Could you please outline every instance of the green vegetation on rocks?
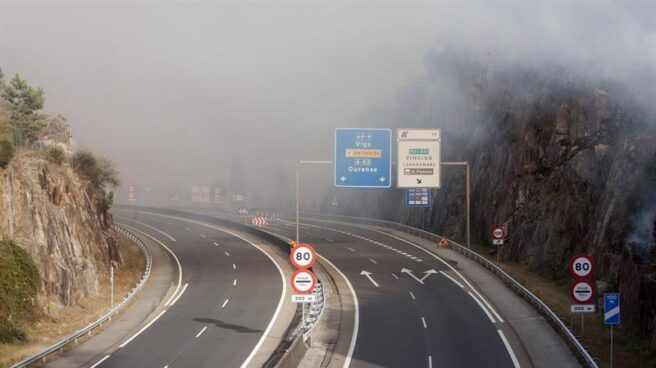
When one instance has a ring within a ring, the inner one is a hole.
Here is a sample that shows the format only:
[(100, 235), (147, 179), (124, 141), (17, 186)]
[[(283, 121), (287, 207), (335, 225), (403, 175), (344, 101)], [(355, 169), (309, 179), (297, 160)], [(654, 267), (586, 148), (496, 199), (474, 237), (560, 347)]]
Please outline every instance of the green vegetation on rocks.
[(22, 248), (9, 239), (2, 239), (0, 245), (0, 341), (9, 343), (26, 340), (26, 334), (22, 327), (23, 323), (32, 319), (34, 315), (39, 277), (38, 271), (30, 255)]

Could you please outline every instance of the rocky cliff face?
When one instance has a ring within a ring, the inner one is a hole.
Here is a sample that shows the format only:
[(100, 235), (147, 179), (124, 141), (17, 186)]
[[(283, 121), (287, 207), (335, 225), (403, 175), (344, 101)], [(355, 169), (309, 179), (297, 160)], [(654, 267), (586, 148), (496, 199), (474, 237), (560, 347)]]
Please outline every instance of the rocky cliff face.
[[(518, 67), (494, 68), (479, 60), (444, 58), (437, 55), (427, 60), (429, 73), (426, 79), (401, 94), (398, 106), (388, 110), (374, 112), (366, 120), (385, 121), (392, 127), (430, 127), (443, 129), (443, 160), (470, 161), (472, 173), (472, 238), (474, 242), (489, 243), (490, 229), (498, 223), (507, 227), (509, 234), (507, 245), (501, 249), (503, 258), (526, 263), (547, 277), (567, 277), (567, 262), (574, 253), (591, 254), (598, 264), (596, 275), (600, 289), (617, 290), (623, 293), (623, 325), (649, 339), (656, 350), (656, 289), (654, 259), (654, 243), (656, 188), (644, 177), (656, 148), (656, 119), (635, 101), (625, 88), (614, 84), (574, 78), (559, 70), (538, 72)], [(461, 168), (445, 167), (442, 175), (443, 187), (434, 191), (434, 206), (424, 214), (430, 230), (460, 240), (464, 239), (464, 176)], [(354, 195), (353, 201), (340, 199), (342, 213), (374, 216), (403, 221), (421, 227), (420, 210), (404, 208), (401, 191)]]
[(16, 155), (5, 169), (0, 169), (0, 233), (13, 239), (28, 251), (37, 266), (42, 281), (39, 292), (39, 304), (45, 307), (48, 301), (54, 301), (64, 305), (72, 305), (81, 297), (97, 295), (100, 279), (108, 274), (110, 255), (117, 260), (117, 239), (112, 230), (104, 229), (96, 213), (94, 191), (76, 175), (68, 163), (58, 164), (49, 162), (41, 152), (22, 149)]

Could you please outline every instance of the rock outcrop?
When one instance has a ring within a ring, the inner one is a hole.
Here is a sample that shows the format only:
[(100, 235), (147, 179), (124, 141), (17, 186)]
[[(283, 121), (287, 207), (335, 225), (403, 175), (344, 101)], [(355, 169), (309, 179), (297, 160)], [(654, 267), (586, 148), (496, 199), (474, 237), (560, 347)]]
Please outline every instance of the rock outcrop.
[[(20, 149), (5, 169), (0, 169), (0, 234), (11, 238), (28, 251), (38, 268), (41, 279), (39, 294), (39, 305), (45, 308), (51, 300), (64, 305), (73, 305), (80, 298), (98, 294), (100, 279), (107, 277), (110, 258), (119, 259), (116, 237), (112, 230), (103, 227), (96, 213), (96, 200), (94, 192), (87, 183), (81, 181), (68, 163), (56, 164), (47, 160), (43, 152)], [(56, 127), (50, 126), (47, 130), (57, 144), (69, 148), (68, 124), (60, 124)], [(52, 120), (61, 123), (61, 119)]]
[[(600, 287), (623, 292), (623, 327), (651, 340), (651, 347), (656, 350), (656, 265), (654, 261), (656, 229), (656, 181), (649, 182), (645, 178), (648, 167), (656, 151), (656, 114), (639, 105), (626, 88), (616, 84), (572, 77), (562, 70), (538, 71), (517, 66), (493, 67), (483, 62), (443, 55), (427, 57), (428, 77), (402, 93), (397, 107), (374, 112), (365, 120), (385, 123), (392, 127), (427, 127), (443, 129), (443, 160), (470, 161), (472, 177), (472, 238), (474, 242), (490, 244), (490, 229), (497, 224), (506, 226), (509, 233), (507, 245), (502, 248), (502, 257), (517, 262), (526, 262), (535, 270), (548, 277), (567, 278), (567, 261), (575, 253), (589, 253), (598, 263), (596, 275)], [(462, 168), (443, 167), (442, 188), (434, 191), (434, 206), (424, 213), (425, 224), (417, 214), (423, 210), (404, 208), (401, 191), (393, 190), (353, 194), (341, 192), (339, 213), (370, 216), (403, 221), (460, 240), (464, 239), (464, 218), (465, 184)], [(631, 236), (639, 230), (643, 236)]]

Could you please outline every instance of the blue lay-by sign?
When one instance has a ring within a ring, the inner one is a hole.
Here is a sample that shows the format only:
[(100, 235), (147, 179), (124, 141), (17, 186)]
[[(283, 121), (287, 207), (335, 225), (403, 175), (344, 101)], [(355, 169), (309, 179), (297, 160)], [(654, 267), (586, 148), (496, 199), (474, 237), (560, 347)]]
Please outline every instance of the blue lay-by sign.
[(604, 323), (608, 325), (618, 325), (620, 322), (620, 293), (604, 293)]
[(335, 132), (335, 174), (334, 181), (336, 187), (391, 188), (391, 130), (385, 129), (338, 128)]
[(430, 188), (407, 188), (406, 191), (406, 207), (431, 207), (431, 197), (432, 197)]

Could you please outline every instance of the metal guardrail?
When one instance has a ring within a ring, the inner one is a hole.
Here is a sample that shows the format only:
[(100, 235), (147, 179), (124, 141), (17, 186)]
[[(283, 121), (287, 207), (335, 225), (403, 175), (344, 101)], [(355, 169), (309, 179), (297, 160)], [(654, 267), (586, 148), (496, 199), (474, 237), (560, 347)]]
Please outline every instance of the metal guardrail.
[[(563, 336), (570, 347), (572, 347), (576, 355), (586, 363), (588, 367), (595, 368), (599, 367), (593, 358), (581, 343), (571, 331), (555, 313), (538, 297), (495, 264), (479, 254), (451, 240), (447, 240), (450, 248), (462, 255), (466, 256), (478, 263), (496, 275), (517, 294), (529, 302), (539, 313), (543, 315), (552, 326)], [(308, 213), (312, 217), (333, 219), (369, 225), (381, 225), (429, 240), (436, 241), (444, 238), (438, 235), (400, 223), (389, 221), (357, 217)]]
[(62, 353), (65, 347), (73, 343), (77, 344), (78, 340), (85, 335), (91, 336), (92, 330), (101, 327), (103, 323), (108, 321), (122, 309), (143, 286), (147, 280), (150, 274), (152, 265), (152, 257), (150, 252), (142, 240), (121, 226), (115, 225), (114, 227), (116, 231), (122, 234), (139, 245), (147, 259), (145, 272), (142, 277), (132, 290), (128, 293), (121, 303), (89, 325), (38, 353), (25, 359), (10, 368), (26, 367), (32, 364), (39, 362), (45, 363), (48, 356), (57, 352)]

